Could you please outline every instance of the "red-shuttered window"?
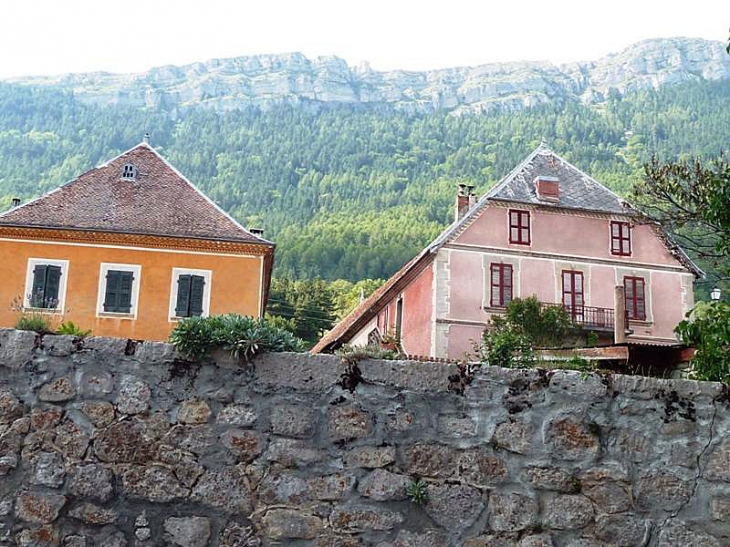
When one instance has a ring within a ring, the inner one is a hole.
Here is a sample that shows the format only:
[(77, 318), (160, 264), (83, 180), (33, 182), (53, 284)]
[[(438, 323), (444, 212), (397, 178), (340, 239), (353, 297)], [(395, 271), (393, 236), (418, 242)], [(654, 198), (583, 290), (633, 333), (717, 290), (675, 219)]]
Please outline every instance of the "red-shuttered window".
[(513, 286), (513, 282), (512, 278), (513, 274), (512, 266), (510, 264), (496, 263), (492, 263), (490, 267), (491, 277), (490, 285), (491, 291), (490, 305), (494, 307), (505, 307), (512, 301)]
[(515, 210), (509, 210), (509, 242), (515, 244), (530, 245), (530, 215), (529, 211)]
[(639, 277), (632, 277), (626, 276), (624, 280), (625, 298), (627, 315), (630, 320), (646, 320), (645, 285), (644, 279)]
[(582, 322), (584, 317), (584, 292), (583, 273), (579, 271), (567, 270), (562, 271), (562, 283), (563, 287), (562, 294), (562, 301), (564, 306), (574, 321)]
[(631, 231), (630, 224), (627, 222), (611, 221), (611, 253), (615, 255), (627, 256), (631, 255)]

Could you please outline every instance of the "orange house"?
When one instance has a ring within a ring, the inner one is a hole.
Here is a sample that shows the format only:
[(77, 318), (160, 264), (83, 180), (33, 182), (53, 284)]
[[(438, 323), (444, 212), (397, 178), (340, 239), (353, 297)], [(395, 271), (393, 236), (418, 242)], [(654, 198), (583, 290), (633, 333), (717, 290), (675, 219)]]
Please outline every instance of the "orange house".
[(53, 325), (67, 320), (96, 334), (137, 339), (164, 340), (181, 317), (233, 313), (261, 317), (265, 308), (273, 261), (274, 245), (242, 227), (200, 191), (145, 141), (45, 195), (0, 215), (0, 327), (13, 327), (21, 313), (47, 313)]

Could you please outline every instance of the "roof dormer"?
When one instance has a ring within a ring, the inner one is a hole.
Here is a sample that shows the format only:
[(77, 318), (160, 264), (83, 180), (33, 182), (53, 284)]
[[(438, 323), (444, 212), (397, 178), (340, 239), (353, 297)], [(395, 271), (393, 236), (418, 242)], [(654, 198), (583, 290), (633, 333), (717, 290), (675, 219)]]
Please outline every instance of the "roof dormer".
[(556, 202), (559, 201), (560, 195), (560, 187), (558, 177), (539, 175), (534, 178), (534, 183), (538, 199), (542, 201)]
[(121, 176), (122, 180), (135, 181), (137, 177), (137, 169), (135, 165), (131, 163), (126, 163), (122, 168)]

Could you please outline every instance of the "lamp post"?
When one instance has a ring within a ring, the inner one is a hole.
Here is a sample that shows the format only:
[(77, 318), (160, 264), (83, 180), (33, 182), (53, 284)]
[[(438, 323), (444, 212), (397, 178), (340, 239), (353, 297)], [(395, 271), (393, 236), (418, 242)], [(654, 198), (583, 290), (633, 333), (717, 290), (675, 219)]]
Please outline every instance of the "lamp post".
[(721, 289), (716, 286), (717, 287), (714, 287), (710, 293), (711, 301), (715, 302), (719, 301), (721, 297)]

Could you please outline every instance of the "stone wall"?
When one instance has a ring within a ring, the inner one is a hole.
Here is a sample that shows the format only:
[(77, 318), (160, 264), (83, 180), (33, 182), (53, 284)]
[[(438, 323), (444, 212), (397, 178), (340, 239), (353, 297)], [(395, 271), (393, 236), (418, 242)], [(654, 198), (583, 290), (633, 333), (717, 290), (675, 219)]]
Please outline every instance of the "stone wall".
[[(203, 364), (187, 364), (169, 345), (100, 338), (76, 342), (73, 338), (0, 330), (0, 545), (98, 547), (175, 545), (184, 547), (284, 545), (322, 547), (378, 546), (383, 547), (477, 547), (730, 546), (730, 443), (727, 393), (718, 384), (619, 376), (482, 368), (465, 389), (456, 367), (415, 362), (363, 361), (355, 374), (334, 357), (285, 354), (263, 355), (248, 367), (235, 366), (225, 359)], [(420, 506), (405, 494), (414, 476), (424, 479), (428, 501)]]

